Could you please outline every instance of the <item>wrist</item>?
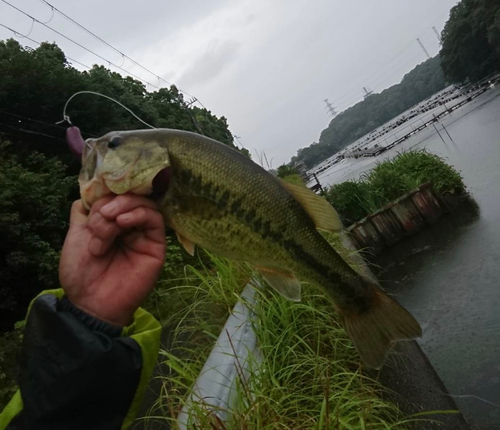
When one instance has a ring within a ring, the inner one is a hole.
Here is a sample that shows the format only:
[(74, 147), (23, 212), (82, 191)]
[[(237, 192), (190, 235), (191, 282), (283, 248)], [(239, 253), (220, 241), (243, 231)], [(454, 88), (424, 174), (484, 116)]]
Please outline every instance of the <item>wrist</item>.
[(128, 311), (122, 308), (118, 308), (112, 304), (110, 305), (107, 300), (100, 300), (95, 298), (73, 297), (70, 295), (66, 295), (69, 302), (75, 307), (92, 317), (114, 326), (124, 327), (129, 325), (133, 319), (134, 310)]
[(121, 335), (123, 328), (121, 325), (115, 325), (94, 316), (76, 306), (69, 300), (67, 296), (63, 296), (59, 301), (58, 308), (64, 312), (68, 312), (90, 329), (107, 335), (111, 337), (117, 337)]

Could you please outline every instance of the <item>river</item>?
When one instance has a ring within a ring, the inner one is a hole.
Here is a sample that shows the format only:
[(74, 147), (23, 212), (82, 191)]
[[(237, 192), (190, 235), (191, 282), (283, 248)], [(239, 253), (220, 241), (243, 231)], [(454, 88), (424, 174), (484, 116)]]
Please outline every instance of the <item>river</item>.
[[(382, 160), (393, 157), (402, 150), (424, 148), (443, 157), (460, 171), (468, 190), (479, 205), (479, 216), (471, 223), (449, 229), (451, 233), (437, 234), (426, 246), (415, 248), (410, 255), (388, 268), (382, 279), (384, 287), (395, 294), (400, 302), (411, 311), (423, 327), (424, 334), (419, 343), (473, 429), (478, 430), (500, 428), (500, 154), (500, 88), (496, 87), (444, 118), (437, 126), (442, 138), (430, 127), (396, 147), (374, 158), (345, 159), (318, 177), (321, 183), (327, 185), (356, 178)], [(452, 139), (442, 129), (443, 124)]]

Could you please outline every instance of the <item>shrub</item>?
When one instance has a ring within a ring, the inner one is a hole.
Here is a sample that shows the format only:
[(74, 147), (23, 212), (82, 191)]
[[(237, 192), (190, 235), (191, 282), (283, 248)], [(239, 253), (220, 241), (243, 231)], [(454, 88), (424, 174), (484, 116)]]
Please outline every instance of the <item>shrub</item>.
[(14, 154), (10, 145), (4, 142), (0, 147), (0, 230), (0, 314), (0, 329), (8, 328), (14, 321), (23, 318), (28, 304), (35, 295), (42, 290), (58, 287), (58, 269), (59, 254), (67, 229), (71, 202), (69, 198), (70, 191), (76, 183), (75, 177), (66, 177), (66, 167), (57, 159), (34, 152), (24, 157)]
[(338, 211), (345, 225), (349, 225), (360, 220), (369, 214), (381, 208), (388, 203), (411, 191), (424, 183), (429, 182), (438, 193), (452, 192), (461, 193), (465, 192), (465, 186), (459, 173), (451, 166), (445, 163), (442, 158), (425, 150), (402, 152), (393, 159), (380, 163), (371, 171), (361, 176), (359, 181), (349, 181), (334, 185), (326, 191), (326, 197)]

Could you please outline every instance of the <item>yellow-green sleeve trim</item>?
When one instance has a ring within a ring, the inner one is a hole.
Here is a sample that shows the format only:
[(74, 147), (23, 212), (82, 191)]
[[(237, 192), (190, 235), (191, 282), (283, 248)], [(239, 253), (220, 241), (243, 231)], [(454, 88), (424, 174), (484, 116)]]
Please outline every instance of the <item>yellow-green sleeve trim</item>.
[[(132, 323), (123, 329), (122, 336), (131, 337), (137, 342), (141, 349), (142, 359), (142, 366), (139, 384), (130, 407), (121, 428), (125, 430), (131, 426), (139, 412), (143, 398), (156, 363), (159, 349), (161, 332), (161, 327), (159, 323), (150, 313), (140, 307), (134, 314), (134, 318)], [(4, 409), (0, 414), (0, 430), (6, 429), (10, 422), (20, 413), (23, 408), (23, 404), (19, 389)], [(29, 315), (33, 302), (40, 296), (46, 294), (51, 294), (60, 299), (64, 297), (64, 291), (60, 289), (42, 291), (29, 305), (27, 315)]]
[[(21, 412), (23, 408), (23, 404), (20, 392), (18, 389), (16, 392), (0, 414), (0, 430), (6, 429), (10, 422)], [(40, 296), (46, 294), (51, 294), (55, 295), (60, 300), (64, 295), (64, 291), (61, 289), (55, 289), (53, 290), (46, 290), (37, 295), (32, 301), (29, 305), (26, 318), (27, 318), (30, 312), (33, 302)]]
[(128, 412), (122, 425), (123, 430), (127, 429), (133, 423), (139, 412), (144, 395), (156, 364), (160, 344), (161, 326), (157, 320), (148, 312), (141, 308), (135, 312), (133, 323), (123, 329), (122, 336), (130, 337), (138, 343), (141, 349), (142, 357), (142, 366), (140, 380), (133, 400)]
[(5, 430), (11, 421), (20, 413), (23, 408), (23, 403), (21, 397), (19, 389), (13, 396), (2, 412), (0, 414), (0, 430)]

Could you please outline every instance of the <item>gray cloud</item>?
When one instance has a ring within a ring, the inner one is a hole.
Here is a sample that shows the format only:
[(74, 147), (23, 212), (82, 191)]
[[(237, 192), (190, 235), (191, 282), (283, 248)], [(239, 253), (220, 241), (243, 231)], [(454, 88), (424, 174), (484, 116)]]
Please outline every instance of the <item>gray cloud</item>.
[(188, 88), (194, 84), (198, 85), (207, 83), (221, 74), (237, 57), (237, 53), (240, 45), (236, 41), (227, 40), (225, 41), (215, 41), (210, 44), (208, 49), (204, 54), (197, 58), (193, 64), (184, 74), (179, 77), (180, 86)]

